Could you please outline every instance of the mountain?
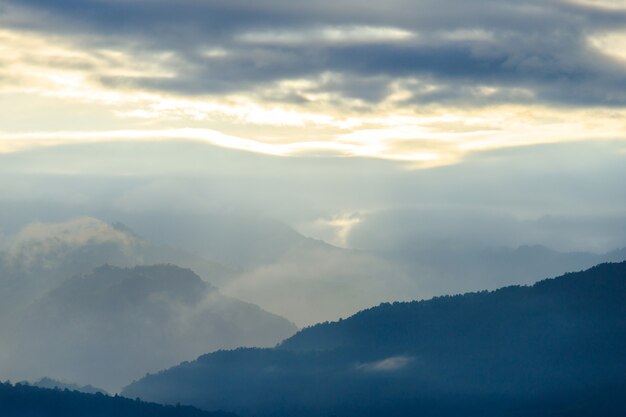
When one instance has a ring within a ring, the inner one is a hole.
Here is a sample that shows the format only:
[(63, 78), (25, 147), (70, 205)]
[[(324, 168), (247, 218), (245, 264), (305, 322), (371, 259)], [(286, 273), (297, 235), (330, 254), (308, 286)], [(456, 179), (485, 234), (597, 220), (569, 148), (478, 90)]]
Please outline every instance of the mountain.
[(203, 411), (187, 406), (165, 406), (116, 396), (112, 397), (100, 393), (90, 394), (64, 389), (47, 389), (21, 384), (12, 385), (8, 383), (0, 383), (0, 414), (4, 417), (108, 417), (112, 416), (119, 417), (236, 417), (232, 414), (223, 412), (211, 412)]
[(219, 287), (223, 294), (252, 303), (303, 326), (347, 316), (377, 303), (429, 298), (438, 295), (499, 288), (505, 285), (532, 283), (544, 277), (584, 269), (603, 262), (626, 260), (625, 251), (603, 255), (581, 252), (561, 253), (543, 246), (492, 247), (435, 239), (420, 243), (387, 246), (375, 239), (366, 251), (341, 248), (302, 235), (280, 222), (249, 213), (212, 211), (200, 215), (178, 216), (155, 213), (139, 216), (117, 213), (125, 223), (107, 223), (92, 217), (78, 217), (59, 223), (31, 223), (9, 238), (0, 256), (0, 324), (10, 311), (22, 308), (76, 274), (86, 274), (102, 264), (130, 267), (140, 265), (171, 263), (192, 269), (202, 278)]
[(426, 301), (387, 303), (333, 323), (323, 323), (303, 330), (272, 349), (243, 349), (215, 352), (135, 382), (123, 390), (124, 395), (167, 403), (183, 402), (207, 409), (225, 409), (249, 417), (290, 416), (440, 416), (623, 416), (626, 412), (626, 281), (626, 262), (596, 266), (584, 272), (571, 273), (528, 286), (507, 287), (497, 290), (434, 298)]
[(271, 263), (241, 273), (224, 283), (220, 288), (227, 294), (259, 305), (267, 310), (288, 318), (301, 326), (309, 325), (321, 321), (345, 317), (381, 301), (391, 301), (408, 294), (419, 294), (415, 284), (402, 270), (393, 263), (371, 254), (340, 248), (312, 239), (305, 239), (287, 249), (282, 255)]
[[(626, 251), (603, 254), (587, 252), (560, 252), (541, 245), (505, 246), (506, 240), (459, 239), (459, 233), (437, 238), (435, 232), (426, 239), (418, 234), (407, 240), (392, 239), (393, 233), (370, 234), (345, 241), (354, 249), (337, 247), (320, 240), (308, 238), (285, 224), (262, 215), (234, 210), (230, 212), (214, 210), (180, 217), (172, 213), (131, 214), (121, 215), (124, 221), (151, 241), (171, 244), (228, 266), (238, 272), (211, 281), (218, 285), (223, 293), (256, 304), (269, 311), (287, 318), (302, 326), (347, 316), (382, 301), (423, 299), (441, 295), (500, 288), (507, 285), (529, 284), (546, 277), (589, 268), (601, 262), (626, 260)], [(527, 238), (527, 242), (543, 241), (539, 236)], [(365, 222), (355, 225), (356, 232), (365, 226)], [(399, 228), (411, 229), (405, 221)], [(493, 224), (477, 221), (477, 226)], [(427, 221), (412, 217), (411, 222)], [(385, 230), (384, 224), (377, 228)]]
[(95, 268), (104, 264), (129, 267), (143, 265), (171, 263), (191, 268), (204, 278), (212, 282), (220, 282), (226, 277), (234, 275), (235, 271), (190, 252), (162, 245), (157, 245), (138, 236), (131, 229), (120, 223), (109, 224), (92, 217), (78, 217), (63, 222), (55, 223), (31, 223), (9, 238), (0, 253), (0, 315), (4, 315), (33, 301), (74, 275), (89, 273)]
[(241, 346), (272, 346), (298, 329), (285, 319), (262, 310), (258, 306), (225, 296), (190, 270), (171, 265), (125, 267), (103, 266), (86, 275), (71, 278), (14, 316), (1, 331), (0, 345), (3, 354), (0, 364), (3, 375), (31, 379), (42, 375), (101, 386), (114, 393), (125, 383), (143, 375), (208, 351)]
[[(368, 254), (335, 247), (324, 242), (304, 237), (282, 223), (258, 216), (214, 213), (206, 216), (185, 218), (149, 215), (138, 218), (130, 217), (132, 228), (121, 222), (110, 224), (92, 217), (79, 217), (58, 223), (31, 223), (9, 237), (0, 255), (0, 325), (12, 311), (21, 310), (74, 275), (85, 274), (104, 264), (126, 267), (169, 263), (190, 268), (207, 281), (219, 287), (223, 294), (259, 305), (266, 310), (290, 319), (302, 326), (351, 314), (382, 300), (395, 300), (399, 294), (416, 293), (407, 289), (411, 284), (403, 273), (391, 263)], [(137, 228), (148, 235), (148, 239), (141, 237), (133, 230)]]
[(203, 258), (217, 261), (236, 273), (207, 278), (211, 282), (217, 285), (224, 294), (256, 304), (269, 311), (287, 318), (302, 326), (349, 315), (380, 301), (391, 301), (404, 294), (420, 294), (418, 290), (405, 273), (391, 262), (369, 253), (340, 248), (319, 240), (306, 237), (287, 225), (262, 214), (247, 212), (243, 210), (211, 210), (201, 213), (182, 216), (171, 213), (156, 212), (144, 214), (120, 213), (120, 218), (149, 241), (177, 247), (184, 251), (197, 254)]
[(237, 210), (213, 210), (199, 214), (188, 213), (184, 216), (169, 212), (139, 213), (121, 213), (124, 222), (152, 242), (171, 245), (232, 267), (238, 267), (247, 270), (274, 262), (293, 246), (309, 240), (283, 223), (263, 215)]
[(616, 250), (603, 254), (587, 252), (560, 252), (542, 245), (525, 245), (517, 247), (489, 246), (474, 244), (463, 244), (450, 241), (431, 241), (422, 245), (409, 245), (389, 251), (371, 251), (376, 255), (399, 266), (403, 266), (414, 279), (415, 286), (423, 290), (422, 295), (436, 296), (446, 294), (496, 289), (508, 285), (530, 284), (546, 277), (554, 276), (567, 272), (583, 270), (604, 262), (620, 262), (626, 260), (626, 249)]
[(108, 393), (101, 389), (94, 387), (91, 385), (80, 386), (76, 384), (58, 381), (47, 377), (44, 377), (39, 380), (29, 385), (41, 388), (67, 390), (80, 392), (88, 394), (95, 394), (99, 393), (101, 394), (108, 395)]

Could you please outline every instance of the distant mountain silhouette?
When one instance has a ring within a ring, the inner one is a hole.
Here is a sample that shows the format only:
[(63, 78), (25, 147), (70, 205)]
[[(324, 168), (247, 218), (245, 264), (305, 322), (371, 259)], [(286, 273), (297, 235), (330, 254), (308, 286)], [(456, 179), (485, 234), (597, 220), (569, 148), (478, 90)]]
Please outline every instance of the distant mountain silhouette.
[(317, 325), (303, 330), (273, 349), (242, 349), (216, 352), (140, 380), (123, 389), (127, 396), (168, 403), (186, 403), (207, 409), (225, 409), (249, 417), (290, 416), (348, 416), (352, 417), (395, 416), (507, 416), (626, 416), (626, 262), (615, 264), (603, 264), (584, 271), (542, 281), (530, 287), (517, 286), (455, 296), (439, 297), (426, 301), (385, 304), (361, 312), (345, 320)]
[(88, 394), (66, 389), (47, 389), (21, 384), (12, 385), (8, 383), (0, 383), (0, 415), (4, 417), (141, 417), (236, 417), (232, 414), (223, 412), (211, 412), (203, 411), (187, 406), (165, 406), (116, 396), (112, 397), (100, 393), (94, 394)]
[(417, 288), (401, 268), (388, 261), (371, 254), (336, 247), (315, 239), (304, 239), (290, 247), (271, 263), (241, 273), (222, 285), (223, 292), (254, 303), (268, 310), (295, 321), (298, 325), (303, 326), (347, 316), (381, 301), (395, 300), (402, 294), (418, 293)]
[(559, 252), (541, 245), (523, 246), (514, 249), (503, 247), (496, 248), (443, 244), (410, 249), (405, 252), (391, 253), (366, 252), (335, 247), (322, 242), (309, 239), (293, 246), (273, 263), (235, 276), (223, 284), (225, 292), (254, 303), (297, 322), (302, 326), (349, 316), (362, 309), (383, 301), (402, 301), (431, 298), (435, 296), (485, 290), (493, 290), (508, 285), (530, 284), (546, 277), (559, 275), (567, 272), (583, 270), (604, 262), (618, 262), (626, 260), (626, 250), (617, 250), (604, 255), (584, 252)]
[(0, 315), (4, 315), (31, 302), (75, 275), (90, 273), (94, 268), (107, 264), (125, 267), (145, 265), (171, 263), (191, 268), (204, 278), (214, 283), (222, 282), (226, 277), (232, 277), (236, 272), (216, 262), (208, 260), (199, 255), (167, 246), (157, 245), (138, 236), (128, 227), (120, 223), (109, 224), (91, 217), (81, 217), (58, 223), (32, 223), (10, 238), (9, 243), (0, 254)]
[(197, 253), (225, 265), (249, 269), (274, 262), (294, 246), (310, 240), (283, 223), (259, 214), (235, 211), (212, 211), (208, 213), (186, 215), (183, 219), (179, 214), (168, 212), (131, 214), (126, 212), (125, 222), (129, 224), (143, 236), (154, 242), (166, 243), (193, 253)]
[(165, 242), (227, 265), (238, 273), (211, 280), (226, 294), (251, 302), (304, 326), (349, 315), (382, 301), (423, 299), (441, 295), (500, 288), (507, 285), (529, 284), (546, 277), (589, 268), (596, 264), (626, 260), (626, 251), (604, 254), (585, 252), (560, 252), (541, 245), (510, 247), (468, 239), (464, 244), (452, 238), (429, 239), (398, 245), (385, 245), (384, 238), (368, 240), (366, 245), (354, 245), (365, 250), (340, 248), (319, 240), (308, 238), (282, 223), (257, 214), (238, 212), (216, 212), (181, 217), (171, 213), (136, 214), (124, 220), (152, 241)]
[(21, 311), (2, 332), (0, 346), (8, 359), (3, 365), (5, 375), (18, 375), (22, 378), (33, 378), (44, 375), (85, 383), (89, 382), (111, 391), (119, 389), (123, 384), (148, 372), (162, 368), (208, 351), (241, 346), (272, 346), (298, 329), (285, 319), (262, 310), (257, 306), (225, 296), (190, 270), (171, 265), (125, 267), (103, 266), (84, 276), (78, 276), (68, 280), (36, 302)]
[(620, 262), (626, 260), (626, 249), (615, 250), (605, 254), (598, 254), (587, 252), (560, 252), (542, 245), (525, 245), (514, 248), (456, 244), (452, 241), (434, 241), (421, 245), (407, 246), (391, 252), (373, 252), (382, 258), (406, 267), (417, 286), (432, 296), (500, 288), (507, 285), (523, 285), (530, 284), (546, 277), (559, 275), (568, 272), (583, 270), (604, 262)]
[(201, 277), (220, 288), (222, 293), (252, 303), (304, 326), (349, 315), (380, 302), (429, 298), (438, 295), (499, 288), (505, 285), (528, 284), (545, 277), (588, 268), (601, 262), (626, 260), (626, 250), (605, 255), (582, 252), (561, 253), (540, 245), (515, 248), (489, 247), (446, 240), (432, 240), (388, 248), (373, 241), (371, 250), (363, 251), (340, 248), (318, 240), (307, 238), (282, 223), (254, 214), (218, 212), (181, 218), (170, 213), (134, 216), (125, 219), (132, 228), (120, 223), (109, 224), (93, 217), (79, 217), (60, 223), (32, 223), (10, 238), (6, 250), (0, 254), (0, 323), (12, 311), (30, 303), (73, 275), (88, 273), (103, 264), (127, 267), (156, 264), (171, 263), (192, 269)]
[(35, 382), (31, 383), (21, 383), (41, 388), (54, 389), (68, 390), (72, 391), (76, 391), (88, 394), (96, 394), (98, 393), (108, 395), (106, 391), (91, 385), (80, 386), (76, 384), (58, 381), (48, 377), (44, 377), (39, 380)]

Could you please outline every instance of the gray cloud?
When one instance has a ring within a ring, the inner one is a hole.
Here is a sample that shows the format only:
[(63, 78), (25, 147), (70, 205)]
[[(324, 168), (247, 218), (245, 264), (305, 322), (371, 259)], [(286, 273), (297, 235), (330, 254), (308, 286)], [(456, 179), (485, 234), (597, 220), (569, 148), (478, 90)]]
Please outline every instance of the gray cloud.
[[(141, 54), (141, 50), (170, 52), (176, 55), (172, 67), (176, 74), (174, 78), (101, 76), (98, 80), (108, 86), (128, 86), (190, 94), (200, 94), (248, 91), (288, 78), (313, 78), (328, 70), (345, 76), (341, 86), (334, 82), (318, 88), (375, 103), (380, 102), (388, 85), (399, 77), (430, 80), (441, 87), (440, 91), (427, 95), (416, 92), (408, 103), (418, 104), (467, 102), (481, 104), (524, 102), (527, 98), (505, 92), (511, 89), (529, 89), (534, 101), (547, 103), (622, 106), (626, 103), (624, 64), (594, 48), (588, 41), (590, 34), (626, 28), (626, 13), (555, 1), (494, 2), (420, 1), (398, 0), (384, 6), (364, 6), (361, 2), (341, 1), (332, 5), (319, 1), (299, 6), (278, 0), (260, 3), (243, 1), (226, 2), (102, 1), (83, 2), (74, 0), (56, 1), (30, 0), (8, 3), (13, 6), (37, 11), (53, 18), (38, 22), (8, 19), (14, 26), (65, 34), (80, 43), (92, 46), (113, 45)], [(354, 30), (360, 28), (392, 28), (413, 33), (415, 37), (399, 38), (390, 42), (379, 39), (329, 38), (312, 36), (311, 31), (327, 29)], [(485, 99), (470, 89), (474, 85), (485, 85), (504, 90)], [(222, 56), (207, 56), (206, 50), (218, 47), (227, 53)], [(283, 37), (301, 34), (296, 42), (285, 42)]]

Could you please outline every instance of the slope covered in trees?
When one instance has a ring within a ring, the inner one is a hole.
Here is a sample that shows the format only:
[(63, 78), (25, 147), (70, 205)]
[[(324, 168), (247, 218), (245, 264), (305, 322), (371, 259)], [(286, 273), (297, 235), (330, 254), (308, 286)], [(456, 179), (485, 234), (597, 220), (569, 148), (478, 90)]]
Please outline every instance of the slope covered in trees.
[(26, 384), (41, 388), (67, 390), (80, 392), (90, 394), (94, 394), (101, 393), (99, 394), (109, 395), (106, 391), (91, 385), (87, 385), (81, 386), (77, 384), (67, 382), (63, 382), (52, 379), (53, 378), (44, 377), (32, 383), (27, 382), (23, 382), (20, 384)]
[(189, 403), (205, 409), (227, 409), (245, 416), (407, 416), (411, 415), (440, 416), (550, 416), (554, 415), (583, 416), (594, 415), (623, 416), (626, 409), (626, 329), (626, 263), (604, 264), (585, 271), (542, 281), (530, 287), (509, 287), (494, 291), (435, 298), (427, 301), (387, 304), (363, 311), (345, 320), (322, 324), (303, 330), (274, 349), (244, 349), (216, 352), (133, 383), (123, 391), (125, 395), (157, 401)]
[(116, 396), (112, 397), (100, 393), (96, 394), (88, 394), (75, 391), (55, 389), (46, 389), (22, 384), (12, 385), (8, 383), (0, 383), (0, 415), (7, 417), (114, 417), (236, 417), (232, 414), (223, 412), (211, 412), (203, 411), (187, 406), (165, 406)]

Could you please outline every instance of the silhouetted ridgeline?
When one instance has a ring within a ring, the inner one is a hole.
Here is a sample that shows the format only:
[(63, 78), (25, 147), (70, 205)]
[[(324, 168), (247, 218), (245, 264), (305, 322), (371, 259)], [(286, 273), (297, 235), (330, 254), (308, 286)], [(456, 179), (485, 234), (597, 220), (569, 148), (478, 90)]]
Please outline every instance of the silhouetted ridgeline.
[(428, 301), (386, 304), (361, 312), (345, 320), (317, 325), (303, 330), (273, 349), (242, 349), (216, 352), (133, 383), (122, 392), (128, 396), (169, 403), (188, 403), (202, 408), (230, 410), (244, 416), (432, 416), (626, 416), (626, 262), (615, 264), (603, 264), (582, 272), (542, 281), (530, 287), (508, 287), (495, 291), (436, 298)]
[(26, 382), (22, 382), (19, 384), (28, 384), (36, 387), (50, 389), (56, 389), (65, 390), (76, 391), (89, 394), (94, 394), (98, 393), (106, 395), (110, 395), (105, 390), (98, 388), (88, 384), (88, 385), (81, 386), (77, 384), (64, 382), (59, 381), (48, 377), (44, 377), (35, 382), (31, 383)]
[(600, 319), (624, 310), (626, 299), (619, 296), (626, 292), (626, 262), (618, 264), (603, 264), (580, 273), (569, 273), (555, 279), (547, 279), (530, 286), (510, 286), (492, 292), (486, 291), (461, 295), (437, 297), (428, 301), (384, 303), (377, 307), (359, 312), (349, 319), (331, 323), (323, 323), (304, 329), (281, 343), (279, 348), (291, 350), (325, 350), (343, 346), (386, 346), (391, 345), (413, 347), (427, 344), (443, 342), (441, 348), (449, 345), (451, 340), (463, 341), (469, 337), (501, 343), (500, 337), (514, 337), (513, 331), (517, 334), (516, 339), (525, 339), (529, 332), (540, 332), (548, 336), (554, 332), (559, 335), (576, 331), (612, 327), (613, 323), (603, 323)]
[(232, 414), (223, 412), (211, 412), (203, 411), (187, 406), (165, 406), (116, 396), (112, 397), (101, 394), (87, 394), (76, 391), (40, 388), (27, 385), (18, 384), (14, 386), (8, 383), (0, 383), (0, 415), (4, 417), (236, 417)]

